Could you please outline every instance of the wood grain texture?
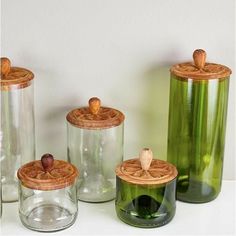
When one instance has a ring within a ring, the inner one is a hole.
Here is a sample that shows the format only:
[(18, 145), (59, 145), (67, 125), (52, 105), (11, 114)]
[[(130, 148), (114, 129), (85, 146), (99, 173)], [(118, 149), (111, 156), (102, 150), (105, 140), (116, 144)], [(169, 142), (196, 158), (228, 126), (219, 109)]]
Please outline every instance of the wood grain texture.
[(2, 57), (0, 61), (1, 65), (1, 76), (7, 76), (11, 69), (11, 63), (9, 59), (5, 57)]
[(177, 177), (178, 172), (175, 166), (165, 161), (156, 159), (153, 159), (148, 170), (144, 170), (141, 165), (140, 159), (139, 158), (136, 158), (128, 160), (125, 161), (121, 164), (117, 166), (116, 171), (116, 176), (125, 181), (129, 183), (141, 185), (159, 185), (167, 183), (173, 180)]
[(53, 168), (50, 168), (47, 172), (44, 168), (40, 159), (36, 161), (33, 161), (24, 165), (18, 170), (17, 175), (22, 184), (26, 187), (31, 189), (40, 190), (46, 190), (44, 191), (52, 190), (61, 189), (71, 185), (75, 182), (77, 177), (79, 174), (79, 172), (75, 166), (67, 162), (60, 160), (54, 160), (53, 164)]
[(67, 121), (72, 125), (79, 128), (86, 129), (102, 129), (111, 128), (117, 126), (118, 126), (124, 121), (125, 117), (123, 113), (118, 110), (108, 107), (100, 107), (100, 99), (98, 102), (97, 98), (91, 98), (93, 99), (91, 103), (89, 101), (89, 107), (83, 107), (75, 109), (69, 112), (66, 117)]
[(194, 79), (198, 80), (215, 79), (219, 79), (229, 77), (232, 72), (231, 69), (226, 66), (220, 64), (210, 63), (206, 63), (206, 53), (203, 49), (198, 49), (194, 51), (193, 56), (194, 62), (189, 62), (177, 64), (171, 67), (170, 72), (171, 70), (171, 73), (177, 76), (181, 77), (185, 79)]
[(90, 111), (93, 115), (97, 115), (99, 111), (101, 104), (101, 102), (99, 98), (95, 97), (91, 98), (89, 100), (89, 107)]
[(201, 49), (198, 49), (194, 51), (193, 56), (195, 66), (200, 70), (204, 68), (206, 60), (206, 53), (205, 51)]
[(139, 158), (141, 165), (142, 169), (146, 171), (150, 169), (149, 168), (153, 159), (153, 154), (151, 150), (152, 149), (147, 148), (143, 148), (140, 153)]

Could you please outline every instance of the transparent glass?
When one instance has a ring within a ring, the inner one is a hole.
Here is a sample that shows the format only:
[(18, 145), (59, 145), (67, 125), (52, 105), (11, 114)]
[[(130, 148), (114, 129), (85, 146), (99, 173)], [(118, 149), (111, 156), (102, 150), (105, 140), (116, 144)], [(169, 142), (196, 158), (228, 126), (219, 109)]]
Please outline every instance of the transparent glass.
[[(2, 216), (2, 185), (0, 180), (0, 219)], [(0, 173), (0, 178), (1, 176), (1, 171)], [(1, 221), (0, 223), (1, 225)]]
[(204, 80), (182, 79), (172, 74), (170, 89), (169, 123), (168, 140), (168, 161), (175, 165), (178, 169), (177, 194), (177, 199), (188, 202), (199, 203), (211, 201), (216, 198), (219, 193), (221, 188), (224, 153), (226, 121), (229, 82), (229, 78)]
[(161, 185), (147, 185), (147, 186), (132, 184), (120, 179), (121, 178), (117, 177), (117, 188), (116, 199), (115, 203), (117, 216), (123, 221), (128, 224), (134, 226), (138, 227), (149, 228), (158, 227), (166, 224), (171, 221), (175, 214), (176, 204), (176, 179), (175, 179), (168, 183)]
[(76, 219), (78, 210), (77, 203), (76, 188), (76, 184), (67, 187), (62, 189), (46, 191), (30, 189), (26, 187), (24, 187), (20, 180), (19, 191), (19, 213), (21, 221), (23, 225), (32, 230), (48, 232), (52, 231), (56, 231), (64, 229), (72, 225)]
[(95, 130), (81, 129), (73, 126), (69, 123), (67, 123), (68, 127), (68, 161), (75, 165), (80, 171), (80, 177), (78, 183), (78, 196), (79, 200), (90, 202), (103, 202), (111, 200), (115, 198), (115, 167), (123, 161), (123, 123), (120, 125), (112, 128)]
[(35, 139), (34, 116), (34, 98), (33, 83), (29, 86), (24, 88), (18, 89), (13, 88), (7, 91), (1, 91), (1, 129), (0, 133), (1, 139), (1, 170), (2, 192), (2, 198), (3, 202), (10, 202), (18, 200), (18, 186), (17, 171), (19, 167), (26, 163), (35, 159)]

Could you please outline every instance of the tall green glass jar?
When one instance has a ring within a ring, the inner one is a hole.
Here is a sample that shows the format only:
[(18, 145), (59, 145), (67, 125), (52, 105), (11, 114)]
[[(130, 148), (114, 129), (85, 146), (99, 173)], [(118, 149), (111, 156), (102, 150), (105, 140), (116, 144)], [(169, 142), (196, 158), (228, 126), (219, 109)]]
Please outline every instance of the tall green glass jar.
[(210, 201), (217, 197), (221, 189), (225, 139), (226, 121), (229, 84), (229, 77), (232, 71), (227, 67), (222, 65), (211, 63), (205, 63), (206, 58), (206, 54), (204, 50), (199, 49), (194, 51), (193, 55), (194, 63), (191, 62), (174, 65), (171, 69), (169, 112), (168, 143), (168, 161), (175, 165), (178, 169), (177, 192), (177, 199), (182, 201), (196, 203), (202, 203)]
[(116, 176), (117, 180), (116, 187), (116, 201), (115, 203), (117, 216), (124, 222), (135, 227), (149, 228), (158, 227), (166, 224), (171, 221), (175, 214), (176, 188), (176, 181), (177, 171), (175, 167), (171, 164), (161, 160), (153, 159), (151, 150), (146, 148), (141, 151), (140, 158), (131, 159), (124, 162), (116, 168)]

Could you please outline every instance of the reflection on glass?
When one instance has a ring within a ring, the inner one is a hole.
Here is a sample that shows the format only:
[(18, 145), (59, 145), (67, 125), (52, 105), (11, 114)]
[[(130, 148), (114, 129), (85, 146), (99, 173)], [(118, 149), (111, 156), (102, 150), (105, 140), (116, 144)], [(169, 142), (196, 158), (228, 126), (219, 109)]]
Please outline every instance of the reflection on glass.
[(10, 202), (18, 200), (18, 182), (16, 174), (19, 167), (29, 161), (34, 160), (35, 156), (35, 147), (34, 126), (33, 85), (20, 89), (12, 89), (5, 91), (1, 91), (1, 170), (2, 192), (2, 200), (5, 202)]
[(170, 87), (169, 125), (168, 138), (168, 161), (175, 165), (178, 169), (179, 175), (177, 183), (177, 198), (182, 201), (199, 203), (213, 200), (219, 194), (221, 187), (223, 164), (227, 107), (229, 83), (229, 78), (220, 79), (200, 80), (185, 79), (172, 75)]

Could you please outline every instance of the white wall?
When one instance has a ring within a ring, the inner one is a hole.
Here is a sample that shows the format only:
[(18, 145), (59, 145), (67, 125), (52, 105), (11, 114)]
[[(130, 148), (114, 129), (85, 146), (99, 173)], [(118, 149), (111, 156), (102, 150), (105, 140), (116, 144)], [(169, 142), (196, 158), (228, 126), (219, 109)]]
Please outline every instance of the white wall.
[[(14, 65), (21, 66), (31, 69), (35, 74), (35, 94), (37, 149), (37, 159), (44, 152), (52, 152), (59, 158), (66, 158), (66, 129), (65, 116), (70, 109), (86, 104), (88, 99), (92, 96), (99, 96), (104, 104), (118, 108), (126, 114), (125, 133), (125, 158), (130, 158), (136, 155), (141, 147), (148, 146), (153, 148), (155, 155), (165, 160), (166, 156), (167, 124), (169, 88), (169, 67), (173, 64), (191, 59), (192, 51), (197, 48), (204, 48), (207, 52), (209, 61), (227, 65), (235, 71), (235, 0), (130, 0), (2, 0), (1, 45), (2, 55), (9, 57)], [(235, 153), (235, 77), (233, 73), (231, 83), (229, 103), (227, 138), (225, 157), (224, 179), (234, 179)]]

